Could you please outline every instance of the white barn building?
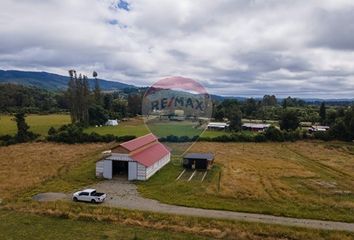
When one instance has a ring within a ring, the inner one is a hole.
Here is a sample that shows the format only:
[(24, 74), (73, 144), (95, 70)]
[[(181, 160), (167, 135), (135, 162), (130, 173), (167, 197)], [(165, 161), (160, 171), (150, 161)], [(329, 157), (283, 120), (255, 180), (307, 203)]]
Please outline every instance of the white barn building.
[(170, 151), (162, 144), (158, 140), (153, 134), (146, 135), (121, 144), (110, 151), (112, 152), (104, 159), (96, 163), (96, 176), (108, 179), (112, 179), (114, 175), (127, 175), (128, 180), (147, 180), (170, 161)]

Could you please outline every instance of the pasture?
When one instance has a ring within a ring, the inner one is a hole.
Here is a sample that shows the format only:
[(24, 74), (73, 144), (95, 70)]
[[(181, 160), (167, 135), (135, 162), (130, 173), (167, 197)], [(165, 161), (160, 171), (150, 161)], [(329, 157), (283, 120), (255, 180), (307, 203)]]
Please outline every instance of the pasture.
[[(127, 121), (122, 122), (117, 126), (88, 127), (84, 131), (87, 133), (95, 132), (101, 135), (110, 134), (118, 136), (130, 135), (141, 136), (150, 132), (150, 129), (146, 126), (141, 118), (132, 118)], [(43, 136), (47, 136), (50, 127), (58, 128), (63, 125), (71, 123), (70, 115), (66, 114), (55, 114), (41, 115), (31, 114), (26, 117), (26, 123), (30, 126), (30, 130)], [(161, 123), (157, 125), (151, 125), (149, 126), (154, 133), (160, 136), (166, 136), (172, 133), (177, 136), (188, 136), (193, 137), (194, 135), (198, 135), (203, 131), (196, 129), (191, 130), (190, 126), (186, 126), (177, 122), (173, 122), (169, 123)], [(13, 120), (15, 116), (9, 115), (0, 115), (0, 135), (15, 135), (17, 132), (16, 122)], [(222, 131), (211, 131), (207, 130), (202, 133), (202, 137), (214, 137), (231, 133)]]
[[(59, 114), (39, 115), (31, 114), (26, 117), (26, 123), (30, 126), (30, 130), (43, 136), (46, 136), (50, 127), (54, 127), (57, 128), (63, 125), (71, 123), (70, 115), (66, 114)], [(5, 134), (13, 135), (17, 133), (16, 122), (13, 120), (15, 116), (9, 115), (0, 115), (0, 135), (7, 135)]]
[(214, 131), (209, 130), (203, 131), (198, 129), (194, 129), (189, 125), (184, 123), (176, 122), (167, 122), (155, 124), (152, 124), (148, 126), (144, 124), (144, 121), (140, 118), (131, 118), (129, 121), (120, 122), (118, 126), (113, 126), (91, 127), (84, 130), (88, 133), (95, 132), (101, 135), (108, 134), (112, 134), (117, 136), (132, 135), (139, 137), (148, 133), (151, 131), (159, 136), (167, 136), (171, 134), (177, 136), (187, 136), (192, 137), (200, 134), (204, 137), (213, 137), (230, 134), (230, 132), (220, 131), (212, 130)]
[[(180, 157), (175, 157), (173, 162), (145, 183), (138, 183), (139, 191), (146, 197), (153, 198), (166, 203), (204, 208), (263, 213), (285, 216), (345, 221), (354, 222), (354, 148), (353, 144), (338, 143), (306, 142), (286, 143), (226, 143), (196, 142), (189, 152), (215, 152), (215, 165), (202, 184), (198, 178), (190, 181), (174, 181), (182, 170)], [(179, 148), (184, 149), (184, 144), (169, 144), (177, 153)]]
[[(118, 239), (208, 239), (212, 238), (235, 239), (259, 239), (352, 239), (353, 234), (344, 232), (318, 230), (254, 223), (250, 223), (163, 214), (128, 210), (62, 201), (45, 203), (32, 201), (30, 197), (39, 192), (72, 192), (99, 180), (95, 178), (95, 162), (101, 157), (100, 152), (113, 147), (108, 144), (80, 144), (74, 145), (43, 143), (28, 143), (4, 147), (0, 147), (0, 197), (4, 200), (0, 205), (0, 236), (5, 239), (10, 236), (16, 239), (26, 238), (31, 239), (65, 238), (69, 236), (73, 239)], [(155, 183), (160, 179), (170, 180), (163, 175), (171, 176), (180, 169), (179, 165), (175, 165), (177, 158), (147, 183), (139, 184), (139, 188), (143, 186), (153, 189), (155, 193), (161, 196), (166, 189)], [(208, 198), (200, 199), (200, 192), (197, 188), (193, 189), (181, 181), (177, 190), (172, 190), (166, 195), (175, 197), (181, 201), (181, 193), (186, 199), (180, 203), (185, 205), (187, 200), (195, 200), (194, 196), (202, 201), (209, 202)], [(206, 180), (212, 183), (220, 170), (217, 166)], [(211, 183), (204, 188), (213, 191)], [(167, 186), (172, 187), (171, 182), (164, 182)], [(208, 206), (217, 209), (218, 205)], [(190, 183), (197, 185), (193, 179)]]
[[(5, 199), (10, 199), (17, 196), (26, 191), (29, 191), (44, 182), (54, 177), (65, 173), (74, 167), (84, 164), (90, 161), (94, 161), (100, 156), (100, 152), (109, 148), (109, 144), (78, 144), (72, 145), (48, 143), (28, 143), (24, 144), (19, 144), (6, 147), (0, 147), (0, 198)], [(88, 173), (82, 170), (81, 175), (90, 179), (94, 179), (93, 171)]]
[(141, 227), (118, 225), (114, 225), (103, 222), (79, 220), (74, 220), (41, 216), (25, 213), (19, 213), (8, 211), (0, 211), (0, 235), (1, 239), (25, 239), (29, 240), (48, 239), (68, 239), (79, 240), (86, 239), (90, 240), (105, 239), (109, 240), (110, 239), (131, 240), (135, 239), (140, 240), (163, 240), (167, 239), (176, 240), (196, 240), (209, 239), (201, 236), (194, 236), (190, 234), (174, 233), (162, 230), (154, 230)]
[(150, 132), (149, 131), (145, 125), (142, 119), (138, 118), (132, 118), (127, 121), (120, 122), (118, 126), (110, 126), (94, 127), (90, 127), (84, 130), (88, 133), (95, 132), (101, 135), (110, 134), (111, 134), (118, 136), (131, 135), (137, 136), (141, 136), (146, 134)]

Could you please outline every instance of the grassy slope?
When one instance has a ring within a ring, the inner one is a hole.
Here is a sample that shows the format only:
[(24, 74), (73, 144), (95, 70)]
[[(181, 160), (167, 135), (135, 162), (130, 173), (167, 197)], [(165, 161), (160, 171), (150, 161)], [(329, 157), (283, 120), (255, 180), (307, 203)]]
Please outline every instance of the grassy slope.
[[(285, 144), (273, 143), (264, 144), (246, 143), (196, 143), (191, 151), (212, 152), (216, 154), (216, 166), (209, 172), (205, 181), (201, 183), (198, 177), (189, 182), (184, 180), (174, 181), (182, 170), (180, 162), (178, 158), (155, 175), (147, 182), (139, 183), (138, 189), (144, 196), (168, 203), (180, 205), (214, 209), (221, 209), (237, 211), (255, 212), (296, 217), (334, 220), (354, 222), (354, 195), (352, 191), (354, 187), (354, 156), (343, 147), (327, 149), (326, 144), (319, 144), (302, 142)], [(190, 174), (185, 176), (186, 180)]]
[(203, 237), (192, 236), (191, 234), (173, 233), (161, 230), (155, 230), (138, 227), (129, 227), (122, 225), (113, 225), (108, 223), (66, 219), (60, 218), (54, 218), (32, 215), (33, 214), (18, 213), (11, 211), (0, 211), (0, 238), (4, 240), (9, 239), (25, 239), (29, 240), (50, 239), (68, 239), (77, 240), (86, 239), (90, 240), (103, 239), (135, 239), (155, 239), (153, 240), (161, 239), (207, 239)]
[[(48, 115), (27, 115), (26, 120), (29, 126), (30, 126), (30, 130), (41, 135), (46, 136), (49, 129), (52, 126), (56, 128), (61, 126), (62, 125), (67, 124), (71, 122), (70, 117), (69, 115), (65, 114), (52, 114)], [(0, 135), (3, 135), (8, 134), (12, 135), (16, 134), (17, 130), (16, 126), (16, 122), (12, 120), (14, 116), (6, 115), (1, 115), (0, 118)]]

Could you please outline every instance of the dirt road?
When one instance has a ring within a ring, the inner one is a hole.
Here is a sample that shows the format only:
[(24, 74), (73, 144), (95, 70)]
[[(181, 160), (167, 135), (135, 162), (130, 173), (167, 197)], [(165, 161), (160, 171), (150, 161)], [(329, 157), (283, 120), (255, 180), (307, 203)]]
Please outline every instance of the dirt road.
[(310, 228), (332, 230), (342, 230), (354, 232), (354, 223), (350, 223), (302, 219), (283, 217), (279, 217), (270, 215), (246, 213), (228, 211), (193, 208), (164, 204), (152, 199), (147, 199), (140, 196), (135, 185), (127, 181), (121, 180), (111, 180), (109, 181), (105, 181), (90, 187), (93, 187), (107, 193), (109, 197), (104, 204), (109, 206), (148, 211), (163, 213), (182, 215), (195, 216), (211, 218), (227, 219), (254, 222), (292, 226), (306, 227)]
[[(106, 192), (108, 197), (103, 205), (122, 208), (147, 211), (171, 214), (212, 218), (254, 222), (270, 224), (276, 224), (290, 226), (294, 226), (318, 229), (333, 230), (340, 230), (354, 232), (354, 223), (315, 220), (273, 216), (271, 215), (247, 213), (227, 211), (192, 208), (166, 204), (161, 203), (155, 200), (144, 198), (140, 196), (135, 185), (125, 180), (117, 180), (103, 181), (95, 185), (89, 186), (91, 188), (95, 188), (101, 192)], [(60, 193), (42, 193), (33, 197), (34, 200), (45, 201), (68, 200), (71, 195)]]

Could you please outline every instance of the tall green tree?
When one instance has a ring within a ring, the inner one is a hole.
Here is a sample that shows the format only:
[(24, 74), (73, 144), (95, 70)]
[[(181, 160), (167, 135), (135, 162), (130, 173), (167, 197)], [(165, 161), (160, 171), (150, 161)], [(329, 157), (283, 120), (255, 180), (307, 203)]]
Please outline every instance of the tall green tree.
[(77, 78), (76, 71), (74, 70), (69, 70), (69, 79), (67, 92), (66, 94), (68, 98), (69, 102), (70, 110), (70, 114), (72, 123), (73, 123), (77, 122), (78, 118), (78, 108), (77, 103), (78, 99), (77, 94)]
[(38, 135), (33, 133), (34, 132), (29, 131), (29, 127), (25, 120), (25, 114), (22, 112), (18, 112), (20, 113), (15, 114), (15, 119), (17, 127), (16, 141), (20, 143), (29, 141), (33, 140), (38, 137)]
[(257, 110), (257, 101), (253, 98), (248, 98), (250, 99), (245, 99), (247, 100), (243, 103), (242, 110), (242, 111), (245, 115), (245, 117), (254, 117)]
[(80, 73), (78, 77), (75, 70), (69, 70), (69, 76), (70, 78), (68, 84), (67, 94), (69, 101), (71, 118), (73, 123), (81, 123), (85, 125), (89, 124), (89, 115), (88, 111), (90, 103), (90, 93), (88, 80), (86, 76), (81, 74)]
[(95, 102), (97, 105), (101, 105), (102, 104), (102, 100), (101, 89), (99, 83), (99, 81), (97, 77), (98, 75), (96, 71), (94, 71), (93, 74), (94, 80), (95, 78), (95, 83), (94, 90), (93, 90)]
[(285, 110), (282, 115), (279, 124), (281, 129), (284, 130), (296, 130), (299, 126), (300, 121), (297, 112), (293, 110)]
[(230, 130), (238, 131), (241, 130), (242, 122), (242, 113), (238, 105), (233, 105), (229, 107), (227, 111), (227, 118), (229, 119), (230, 125)]
[(277, 104), (277, 100), (275, 95), (264, 95), (262, 102), (263, 105), (266, 106), (276, 106)]
[(142, 95), (139, 93), (135, 94), (129, 94), (128, 97), (128, 112), (133, 116), (137, 116), (135, 115), (141, 114), (142, 108)]
[(322, 102), (319, 110), (319, 115), (321, 120), (321, 124), (325, 124), (326, 122), (326, 118), (327, 114), (326, 113), (326, 107), (324, 102)]

